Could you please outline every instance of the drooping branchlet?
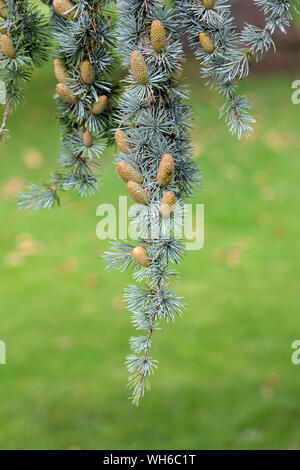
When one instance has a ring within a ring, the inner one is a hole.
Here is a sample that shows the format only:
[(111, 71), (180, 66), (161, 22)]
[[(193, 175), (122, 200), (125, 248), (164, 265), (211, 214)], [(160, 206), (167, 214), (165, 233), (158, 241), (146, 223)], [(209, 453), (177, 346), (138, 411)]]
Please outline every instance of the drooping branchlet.
[(261, 27), (245, 23), (240, 32), (234, 23), (229, 2), (225, 0), (175, 0), (177, 11), (177, 24), (187, 36), (190, 45), (196, 56), (201, 62), (201, 71), (208, 85), (216, 88), (217, 92), (226, 99), (220, 110), (220, 117), (224, 116), (229, 129), (232, 134), (237, 134), (238, 138), (251, 136), (252, 128), (255, 121), (251, 115), (251, 106), (246, 96), (237, 93), (237, 86), (239, 81), (248, 77), (250, 66), (249, 58), (254, 57), (258, 62), (264, 54), (273, 49), (275, 52), (275, 45), (272, 35), (276, 29), (284, 33), (289, 25), (292, 17), (292, 11), (297, 9), (294, 0), (254, 0), (256, 5), (260, 8), (265, 19), (265, 25)]
[[(53, 0), (53, 14), (51, 18), (51, 26), (56, 46), (54, 66), (54, 73), (59, 83), (56, 87), (58, 103), (58, 118), (61, 125), (61, 148), (58, 161), (59, 169), (53, 175), (54, 182), (50, 181), (45, 191), (43, 187), (32, 186), (28, 192), (24, 194), (20, 203), (25, 208), (32, 206), (36, 208), (43, 207), (49, 208), (59, 201), (58, 194), (67, 189), (75, 189), (81, 197), (93, 194), (98, 188), (100, 163), (100, 159), (106, 147), (111, 141), (112, 117), (115, 99), (118, 90), (111, 81), (110, 70), (116, 61), (113, 53), (115, 40), (112, 33), (113, 25), (109, 14), (110, 0), (73, 1), (67, 0)], [(57, 187), (55, 192), (48, 190), (53, 186)], [(47, 1), (48, 6), (52, 2)]]
[(6, 126), (8, 116), (24, 98), (24, 91), (31, 78), (34, 68), (43, 65), (48, 59), (51, 45), (50, 40), (50, 29), (48, 21), (38, 9), (27, 0), (0, 0), (0, 25), (1, 37), (0, 41), (1, 45), (0, 58), (0, 80), (5, 83), (5, 107), (3, 113), (2, 125), (0, 123), (0, 139), (6, 140), (8, 133)]
[[(130, 374), (129, 385), (132, 391), (133, 403), (138, 404), (146, 389), (150, 389), (149, 380), (156, 367), (156, 362), (150, 355), (151, 339), (157, 328), (160, 320), (174, 320), (176, 316), (181, 314), (183, 306), (182, 302), (169, 287), (169, 280), (176, 276), (171, 265), (179, 262), (184, 253), (183, 245), (175, 239), (174, 230), (176, 221), (174, 211), (183, 199), (190, 194), (198, 180), (196, 167), (190, 154), (188, 121), (190, 112), (185, 100), (187, 94), (184, 87), (181, 87), (183, 54), (174, 19), (167, 8), (163, 8), (163, 2), (151, 0), (140, 2), (132, 0), (120, 1), (120, 24), (118, 28), (119, 47), (124, 56), (124, 66), (130, 63), (131, 73), (127, 78), (129, 84), (120, 102), (117, 118), (119, 128), (115, 136), (118, 149), (121, 153), (117, 167), (118, 172), (127, 185), (128, 192), (134, 201), (140, 204), (132, 216), (132, 223), (136, 225), (140, 237), (134, 249), (129, 242), (118, 240), (113, 241), (113, 250), (106, 254), (109, 268), (124, 270), (131, 265), (138, 285), (129, 285), (125, 295), (129, 309), (132, 313), (134, 326), (140, 331), (140, 336), (131, 338), (130, 343), (132, 353), (127, 357), (126, 364)], [(165, 192), (164, 188), (169, 185), (172, 190)]]

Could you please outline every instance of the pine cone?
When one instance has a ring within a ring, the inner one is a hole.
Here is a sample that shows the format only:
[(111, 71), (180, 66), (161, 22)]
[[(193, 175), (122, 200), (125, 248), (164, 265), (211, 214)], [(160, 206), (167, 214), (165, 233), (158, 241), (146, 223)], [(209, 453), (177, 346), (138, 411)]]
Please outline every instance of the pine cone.
[(150, 263), (150, 260), (147, 252), (142, 246), (138, 246), (133, 249), (132, 254), (133, 257), (137, 263), (144, 267), (149, 267)]
[(163, 218), (168, 218), (174, 211), (174, 207), (176, 203), (176, 199), (175, 194), (173, 191), (170, 191), (166, 192), (161, 200), (160, 212)]
[(133, 181), (128, 181), (127, 184), (127, 188), (130, 195), (135, 202), (140, 204), (147, 205), (148, 205), (149, 201), (149, 195), (145, 189), (139, 184)]
[(92, 114), (97, 115), (101, 114), (107, 107), (108, 101), (108, 97), (105, 95), (101, 95), (95, 103), (93, 104), (91, 109), (92, 113)]
[(94, 69), (91, 63), (87, 60), (83, 62), (81, 66), (81, 77), (84, 83), (90, 85), (95, 81), (95, 74)]
[(156, 20), (152, 21), (151, 28), (150, 36), (153, 49), (157, 52), (161, 52), (165, 47), (166, 43), (166, 34), (165, 29), (162, 22), (161, 21), (156, 19)]
[(132, 148), (127, 136), (125, 132), (120, 129), (116, 129), (114, 137), (115, 137), (115, 141), (120, 152), (125, 153), (129, 153), (130, 149)]
[(4, 34), (2, 35), (1, 36), (1, 40), (0, 40), (3, 53), (8, 57), (10, 58), (14, 58), (16, 54), (13, 42), (12, 41), (8, 35)]
[(78, 99), (78, 98), (69, 87), (64, 84), (60, 83), (59, 82), (56, 86), (56, 91), (60, 97), (64, 102), (69, 104), (73, 104), (77, 103)]
[(74, 4), (71, 1), (67, 0), (54, 0), (53, 2), (53, 6), (58, 14), (63, 17), (67, 19), (73, 19), (75, 15), (75, 10), (69, 11), (72, 8), (74, 8)]
[(93, 144), (93, 137), (91, 133), (87, 130), (86, 130), (83, 135), (83, 142), (86, 147), (91, 147)]
[(146, 85), (148, 83), (149, 79), (148, 70), (147, 65), (143, 56), (139, 51), (135, 50), (134, 50), (131, 55), (130, 61), (131, 69), (135, 79), (138, 83), (142, 85)]
[(136, 183), (143, 183), (143, 178), (141, 174), (130, 164), (126, 162), (122, 161), (120, 161), (117, 165), (117, 170), (121, 178), (127, 183), (128, 181), (132, 181)]
[(205, 33), (203, 32), (202, 31), (199, 35), (199, 40), (202, 47), (207, 53), (213, 53), (215, 48), (214, 49), (214, 44), (210, 37)]
[(56, 59), (53, 61), (54, 67), (54, 71), (56, 78), (60, 83), (64, 83), (70, 76), (66, 66), (65, 66), (64, 62), (60, 59)]
[(164, 154), (159, 165), (157, 176), (158, 183), (159, 183), (161, 187), (167, 186), (171, 181), (173, 177), (175, 170), (174, 160), (171, 154)]

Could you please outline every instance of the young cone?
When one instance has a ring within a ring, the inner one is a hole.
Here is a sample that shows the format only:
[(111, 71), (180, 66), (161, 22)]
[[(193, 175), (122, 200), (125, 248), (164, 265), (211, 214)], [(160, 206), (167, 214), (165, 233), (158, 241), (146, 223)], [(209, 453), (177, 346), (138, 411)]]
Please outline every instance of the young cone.
[(130, 195), (135, 202), (139, 204), (148, 205), (149, 201), (149, 195), (145, 189), (139, 184), (133, 181), (128, 181), (127, 184), (127, 188)]
[(144, 267), (149, 267), (150, 263), (150, 260), (147, 252), (142, 246), (138, 246), (133, 249), (132, 254), (133, 257), (137, 263)]
[(162, 159), (159, 165), (157, 176), (158, 183), (159, 183), (161, 187), (167, 186), (171, 181), (173, 177), (175, 170), (174, 160), (171, 154), (165, 154)]
[(92, 114), (97, 115), (101, 114), (107, 107), (108, 101), (108, 97), (105, 95), (101, 95), (95, 103), (93, 104), (91, 109), (92, 113)]
[(75, 10), (69, 11), (72, 8), (74, 8), (74, 4), (70, 1), (68, 0), (54, 0), (53, 2), (53, 6), (57, 13), (61, 16), (67, 19), (73, 19), (75, 14)]
[(141, 184), (143, 182), (143, 178), (141, 174), (131, 165), (126, 162), (122, 161), (117, 164), (117, 170), (120, 176), (126, 183), (129, 181), (133, 181), (133, 182)]
[(175, 194), (173, 191), (167, 191), (169, 192), (165, 193), (161, 201), (160, 212), (163, 218), (168, 218), (174, 211), (174, 207), (176, 203), (176, 199)]
[(202, 32), (199, 35), (199, 40), (202, 47), (207, 53), (213, 53), (215, 48), (214, 45), (213, 41), (211, 39), (206, 33)]
[(214, 4), (215, 4), (215, 0), (202, 0), (202, 2), (203, 6), (207, 9), (209, 9), (213, 8)]
[(83, 137), (83, 142), (86, 147), (91, 147), (93, 144), (93, 137), (90, 131), (89, 132), (88, 130), (84, 132)]
[(182, 80), (183, 76), (183, 69), (181, 68), (177, 68), (170, 82), (170, 84), (173, 88), (177, 87)]
[(70, 75), (68, 72), (67, 68), (64, 63), (61, 59), (54, 59), (53, 63), (54, 65), (54, 71), (56, 78), (57, 79), (59, 83), (64, 83), (69, 77), (70, 79)]
[(115, 141), (120, 152), (124, 153), (128, 153), (131, 148), (131, 145), (125, 132), (120, 129), (116, 129), (114, 137), (115, 137)]
[(91, 63), (87, 60), (83, 62), (81, 66), (81, 77), (84, 83), (90, 85), (94, 83), (95, 79), (95, 74), (94, 69)]
[(0, 17), (3, 17), (1, 18), (6, 19), (7, 17), (8, 11), (8, 7), (5, 6), (6, 3), (5, 0), (1, 0), (0, 3)]
[(161, 21), (156, 19), (152, 22), (151, 27), (150, 38), (151, 36), (151, 43), (154, 50), (159, 53), (160, 52), (165, 48), (166, 42), (166, 34), (165, 29), (162, 22)]
[(5, 55), (10, 58), (14, 58), (15, 56), (16, 55), (14, 46), (12, 41), (8, 35), (4, 34), (2, 34), (1, 37), (1, 44), (2, 50)]
[(76, 104), (78, 100), (78, 99), (71, 89), (67, 86), (65, 84), (59, 83), (56, 86), (56, 91), (57, 93), (64, 102), (70, 104)]
[(148, 70), (147, 65), (143, 56), (138, 50), (134, 50), (131, 55), (130, 61), (131, 69), (132, 72), (136, 81), (141, 85), (145, 85), (148, 83), (149, 79)]

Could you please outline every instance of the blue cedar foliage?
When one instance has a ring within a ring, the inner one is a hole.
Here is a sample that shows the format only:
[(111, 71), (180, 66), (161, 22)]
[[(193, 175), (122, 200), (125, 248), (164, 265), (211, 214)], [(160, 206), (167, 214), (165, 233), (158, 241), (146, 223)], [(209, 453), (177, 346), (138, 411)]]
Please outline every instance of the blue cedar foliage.
[[(245, 24), (242, 31), (238, 33), (230, 10), (230, 6), (227, 0), (216, 0), (212, 8), (205, 8), (204, 2), (197, 0), (176, 0), (179, 26), (187, 33), (189, 41), (197, 59), (201, 60), (201, 72), (208, 80), (209, 86), (215, 86), (219, 93), (226, 99), (220, 110), (220, 117), (224, 116), (231, 133), (237, 134), (238, 138), (251, 135), (252, 125), (255, 121), (250, 115), (251, 107), (246, 96), (238, 95), (236, 91), (238, 81), (247, 77), (249, 73), (249, 65), (252, 58), (259, 60), (264, 53), (275, 47), (272, 36), (276, 28), (285, 33), (291, 19), (291, 12), (296, 10), (296, 4), (298, 0), (252, 0), (262, 10), (265, 17), (265, 28), (260, 28), (253, 25)], [(199, 33), (204, 33), (214, 42), (214, 52), (210, 53), (205, 51), (199, 42)]]
[[(79, 99), (77, 104), (66, 104), (58, 97), (58, 115), (61, 126), (62, 142), (59, 160), (60, 170), (51, 175), (50, 182), (40, 186), (31, 184), (26, 193), (20, 195), (19, 202), (21, 208), (49, 208), (59, 201), (59, 192), (76, 188), (80, 195), (89, 195), (98, 189), (99, 158), (111, 137), (110, 131), (117, 89), (111, 84), (110, 73), (115, 62), (113, 29), (109, 15), (110, 0), (74, 0), (71, 9), (74, 14), (74, 19), (65, 19), (53, 11), (52, 26), (57, 47), (56, 56), (63, 60), (70, 74), (68, 85)], [(247, 23), (239, 34), (236, 29), (227, 0), (215, 0), (211, 8), (205, 8), (202, 0), (174, 0), (171, 10), (155, 8), (155, 1), (149, 0), (145, 7), (150, 19), (155, 9), (158, 19), (162, 20), (174, 35), (181, 27), (188, 35), (190, 44), (201, 64), (201, 70), (209, 85), (215, 88), (226, 99), (220, 110), (220, 117), (224, 116), (231, 132), (239, 137), (250, 135), (255, 121), (250, 115), (251, 107), (246, 96), (237, 93), (238, 81), (247, 77), (251, 58), (260, 59), (263, 54), (276, 47), (271, 36), (276, 28), (285, 33), (297, 0), (253, 0), (262, 11), (266, 21), (264, 29)], [(14, 34), (23, 39), (16, 41), (18, 55), (13, 59), (0, 56), (0, 72), (6, 83), (7, 101), (14, 105), (22, 98), (23, 84), (30, 79), (31, 65), (40, 64), (47, 58), (48, 40), (47, 25), (40, 15), (28, 2), (7, 0), (10, 11), (8, 20), (2, 23)], [(120, 17), (119, 42), (125, 67), (129, 65), (130, 55), (143, 36), (144, 17), (140, 1), (120, 3), (120, 8), (126, 19)], [(161, 78), (170, 73), (178, 57), (178, 44), (174, 42), (168, 46), (168, 53), (160, 63), (159, 71), (155, 69), (156, 56), (146, 55), (151, 74), (148, 87), (155, 86), (159, 89)], [(80, 65), (88, 54), (97, 74), (97, 80), (91, 85), (83, 84), (80, 77)], [(122, 102), (122, 108), (130, 119), (139, 107), (139, 100), (143, 93), (143, 86), (137, 86), (135, 96), (131, 95), (127, 105), (127, 93)], [(101, 93), (109, 96), (109, 105), (105, 111), (96, 117), (89, 111), (93, 102)], [(151, 132), (161, 131), (163, 125), (167, 133), (168, 122), (164, 117), (163, 111), (159, 109), (152, 115)], [(208, 53), (199, 45), (199, 34), (204, 32), (214, 43), (214, 53)], [(83, 134), (86, 129), (93, 134), (93, 144), (87, 148), (83, 142)], [(183, 107), (174, 108), (174, 119), (187, 109)], [(179, 170), (187, 186), (189, 181), (182, 165)], [(178, 89), (176, 96), (186, 97), (185, 89)], [(175, 4), (177, 13), (177, 25), (174, 21)], [(52, 0), (46, 0), (47, 5), (52, 5)], [(22, 21), (12, 21), (21, 17)], [(5, 134), (5, 126), (0, 133)], [(143, 121), (143, 112), (139, 118)], [(139, 138), (146, 138), (140, 133)]]
[[(61, 148), (59, 158), (59, 170), (51, 176), (50, 182), (41, 187), (33, 184), (27, 188), (27, 192), (19, 196), (19, 203), (22, 208), (51, 208), (55, 203), (59, 204), (59, 192), (71, 189), (76, 189), (80, 196), (87, 196), (98, 190), (98, 184), (100, 161), (100, 157), (111, 140), (112, 116), (118, 88), (112, 84), (111, 75), (115, 65), (113, 29), (108, 10), (111, 1), (103, 0), (78, 0), (71, 9), (74, 18), (66, 18), (57, 13), (53, 6), (51, 24), (53, 37), (56, 47), (55, 58), (61, 60), (66, 68), (70, 78), (65, 79), (64, 83), (74, 94), (77, 98), (77, 102), (73, 104), (66, 103), (56, 94), (58, 109), (57, 113), (60, 125), (61, 135)], [(91, 62), (95, 75), (95, 81), (91, 84), (84, 83), (81, 76), (81, 64), (87, 60)], [(107, 105), (105, 110), (99, 114), (93, 114), (91, 110), (93, 104), (104, 94), (107, 98)], [(83, 138), (86, 131), (92, 134), (92, 144), (87, 146)]]
[[(156, 370), (157, 362), (150, 355), (150, 350), (153, 332), (158, 329), (160, 320), (170, 321), (181, 315), (184, 308), (183, 300), (175, 295), (169, 284), (177, 275), (174, 265), (180, 263), (186, 254), (184, 246), (175, 236), (176, 223), (174, 214), (164, 220), (160, 215), (160, 206), (163, 195), (172, 190), (176, 196), (176, 214), (180, 213), (183, 201), (192, 194), (199, 181), (198, 169), (192, 158), (190, 140), (190, 129), (191, 111), (186, 101), (188, 91), (185, 85), (174, 83), (174, 75), (181, 69), (184, 58), (173, 12), (165, 4), (169, 2), (149, 0), (119, 0), (117, 4), (119, 19), (117, 31), (119, 48), (125, 67), (129, 67), (132, 51), (139, 51), (146, 62), (149, 78), (147, 85), (140, 85), (130, 69), (126, 79), (128, 84), (119, 104), (119, 111), (116, 117), (119, 129), (126, 133), (130, 146), (126, 151), (118, 153), (117, 162), (129, 162), (143, 176), (143, 187), (150, 196), (149, 205), (139, 205), (132, 221), (140, 230), (140, 238), (135, 245), (122, 240), (113, 242), (111, 251), (106, 254), (108, 268), (124, 271), (131, 265), (134, 279), (139, 283), (128, 286), (125, 295), (128, 308), (132, 313), (132, 323), (141, 334), (130, 339), (132, 354), (127, 357), (126, 362), (130, 374), (129, 385), (132, 391), (132, 400), (136, 405), (144, 394), (145, 389), (150, 388), (150, 375)], [(172, 181), (165, 187), (160, 186), (157, 179), (159, 163), (165, 153), (173, 155), (175, 171)], [(166, 32), (166, 44), (161, 52), (156, 52), (151, 44), (150, 33), (152, 21), (157, 19), (161, 21)], [(149, 267), (141, 266), (132, 255), (135, 246), (142, 246), (146, 251), (150, 261)], [(164, 230), (169, 223), (171, 228), (166, 237)], [(150, 225), (155, 225), (155, 234), (150, 232)]]
[[(186, 254), (183, 243), (175, 235), (185, 199), (192, 195), (200, 179), (198, 169), (192, 158), (190, 141), (191, 113), (187, 104), (188, 92), (186, 86), (178, 83), (184, 59), (178, 31), (182, 28), (188, 33), (190, 44), (201, 63), (202, 73), (226, 100), (219, 114), (224, 115), (231, 131), (240, 137), (250, 135), (253, 120), (247, 98), (236, 93), (237, 82), (248, 76), (250, 58), (258, 59), (275, 46), (271, 35), (277, 27), (284, 33), (290, 21), (293, 2), (286, 0), (253, 0), (263, 11), (266, 21), (264, 29), (248, 24), (238, 34), (226, 0), (216, 0), (211, 8), (206, 8), (201, 0), (175, 0), (170, 8), (168, 0), (118, 0), (117, 5), (119, 20), (117, 30), (117, 45), (125, 67), (130, 69), (127, 78), (127, 84), (114, 119), (118, 130), (125, 133), (128, 145), (121, 148), (116, 161), (132, 165), (142, 176), (142, 190), (149, 199), (149, 203), (138, 206), (131, 222), (138, 227), (140, 238), (136, 244), (121, 240), (112, 241), (111, 251), (106, 254), (108, 268), (123, 271), (131, 267), (136, 284), (129, 285), (125, 293), (128, 308), (132, 314), (132, 323), (140, 334), (130, 339), (131, 353), (126, 360), (133, 403), (138, 404), (146, 389), (150, 389), (150, 377), (157, 367), (157, 361), (150, 356), (152, 337), (162, 320), (173, 321), (183, 313), (184, 301), (175, 295), (169, 284), (178, 276), (174, 265), (180, 264)], [(70, 76), (65, 83), (79, 99), (75, 104), (66, 104), (58, 95), (58, 112), (62, 133), (62, 147), (60, 157), (61, 170), (53, 175), (51, 181), (42, 188), (32, 184), (27, 193), (21, 196), (21, 207), (52, 207), (55, 202), (59, 203), (58, 191), (77, 187), (80, 195), (89, 194), (97, 189), (97, 173), (100, 155), (110, 139), (116, 89), (112, 84), (109, 76), (115, 61), (113, 53), (114, 37), (107, 9), (109, 3), (104, 0), (95, 1), (74, 0), (72, 8), (74, 19), (65, 19), (53, 11), (52, 26), (57, 47), (56, 56), (64, 62)], [(175, 171), (172, 179), (164, 188), (160, 185), (157, 176), (159, 165), (165, 153), (173, 156)], [(166, 35), (166, 43), (160, 52), (154, 50), (150, 33), (153, 20), (158, 20), (163, 24)], [(169, 192), (173, 192), (176, 199), (175, 213), (166, 218), (160, 216), (161, 199)], [(93, 66), (97, 79), (90, 85), (83, 83), (80, 70), (82, 62), (88, 59)], [(130, 60), (135, 50), (147, 69), (147, 80), (139, 81)], [(91, 106), (100, 95), (108, 96), (108, 107), (102, 115), (94, 116), (91, 112)], [(213, 42), (213, 52), (207, 52), (199, 43), (199, 33), (205, 33)], [(148, 265), (139, 262), (134, 253), (138, 246), (147, 256)], [(93, 142), (88, 148), (82, 138), (87, 129), (92, 134)]]
[(2, 46), (0, 53), (0, 78), (5, 84), (5, 103), (6, 105), (2, 125), (0, 131), (0, 138), (7, 137), (8, 133), (6, 126), (6, 119), (10, 110), (15, 108), (24, 98), (24, 89), (27, 83), (30, 79), (34, 68), (42, 65), (49, 59), (50, 43), (50, 27), (49, 22), (40, 12), (36, 7), (32, 5), (26, 0), (1, 0), (0, 23), (2, 40), (6, 35), (13, 44), (14, 52), (9, 58), (5, 53)]

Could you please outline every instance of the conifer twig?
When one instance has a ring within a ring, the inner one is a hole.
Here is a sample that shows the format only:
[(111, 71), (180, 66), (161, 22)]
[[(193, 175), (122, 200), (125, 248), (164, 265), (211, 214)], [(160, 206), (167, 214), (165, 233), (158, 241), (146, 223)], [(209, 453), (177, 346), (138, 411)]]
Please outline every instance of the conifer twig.
[(15, 109), (20, 102), (24, 99), (24, 91), (26, 84), (30, 81), (34, 67), (38, 67), (44, 64), (49, 58), (50, 46), (50, 35), (49, 22), (40, 12), (36, 7), (32, 5), (26, 0), (4, 0), (1, 2), (0, 15), (1, 42), (0, 59), (0, 80), (4, 82), (5, 88), (5, 106), (2, 123), (0, 130), (0, 137), (3, 141), (8, 134), (7, 127), (7, 119), (11, 110)]
[(9, 113), (11, 109), (11, 105), (8, 103), (7, 103), (4, 110), (2, 122), (0, 129), (0, 138), (2, 141), (5, 132), (6, 130), (6, 123)]
[[(59, 202), (58, 193), (72, 189), (77, 191), (80, 196), (89, 196), (98, 190), (100, 159), (106, 147), (111, 142), (112, 114), (115, 107), (115, 101), (118, 94), (118, 87), (111, 83), (111, 74), (116, 62), (114, 54), (114, 38), (111, 24), (107, 10), (110, 4), (110, 0), (79, 0), (73, 3), (63, 0), (54, 0), (51, 8), (52, 14), (51, 25), (54, 39), (57, 46), (54, 63), (54, 72), (58, 82), (56, 86), (56, 97), (58, 105), (58, 116), (61, 134), (61, 147), (59, 157), (59, 170), (52, 175), (52, 180), (45, 184), (47, 192), (35, 185), (31, 185), (25, 193), (19, 195), (19, 205), (24, 209), (33, 207), (37, 209), (41, 207), (50, 208)], [(32, 190), (37, 205), (32, 206)], [(49, 191), (54, 183), (56, 191)]]
[(237, 134), (238, 138), (247, 137), (252, 133), (252, 124), (256, 121), (250, 116), (251, 107), (246, 96), (236, 94), (238, 81), (247, 77), (249, 73), (249, 64), (252, 57), (257, 61), (272, 48), (275, 50), (275, 46), (272, 36), (277, 26), (284, 34), (292, 17), (291, 11), (296, 9), (297, 0), (293, 1), (287, 0), (254, 0), (255, 4), (263, 11), (266, 23), (264, 29), (246, 23), (240, 33), (238, 33), (227, 0), (176, 0), (178, 15), (178, 25), (187, 33), (189, 41), (197, 59), (201, 60), (201, 74), (208, 79), (207, 84), (216, 88), (226, 101), (220, 110), (220, 117), (224, 116), (231, 133)]
[(128, 308), (132, 314), (132, 322), (141, 335), (130, 339), (131, 354), (126, 358), (132, 402), (138, 405), (146, 390), (150, 390), (150, 377), (157, 367), (157, 361), (150, 356), (152, 338), (161, 320), (172, 321), (183, 313), (184, 303), (171, 289), (169, 282), (178, 276), (173, 266), (180, 263), (186, 254), (183, 243), (175, 237), (175, 213), (180, 212), (184, 199), (192, 194), (199, 181), (198, 168), (192, 160), (190, 142), (190, 123), (191, 113), (186, 101), (188, 94), (185, 86), (181, 84), (181, 67), (184, 57), (173, 14), (164, 1), (144, 0), (121, 0), (116, 3), (119, 14), (118, 42), (124, 65), (130, 69), (124, 94), (120, 100), (115, 137), (118, 149), (117, 166), (118, 173), (126, 184), (129, 195), (138, 205), (131, 222), (140, 229), (139, 239), (133, 243), (119, 240), (112, 241), (112, 250), (105, 254), (109, 268), (123, 271), (132, 267), (137, 285), (130, 285), (124, 293)]

